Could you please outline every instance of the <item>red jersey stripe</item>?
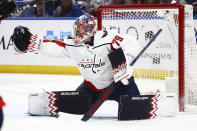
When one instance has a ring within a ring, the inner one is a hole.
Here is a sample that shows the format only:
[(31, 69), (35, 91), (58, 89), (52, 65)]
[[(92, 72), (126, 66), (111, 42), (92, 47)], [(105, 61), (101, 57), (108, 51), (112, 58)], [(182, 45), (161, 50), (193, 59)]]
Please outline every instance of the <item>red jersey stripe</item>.
[(43, 40), (43, 42), (52, 42), (60, 46), (65, 48), (66, 46), (67, 45), (59, 41), (55, 40)]

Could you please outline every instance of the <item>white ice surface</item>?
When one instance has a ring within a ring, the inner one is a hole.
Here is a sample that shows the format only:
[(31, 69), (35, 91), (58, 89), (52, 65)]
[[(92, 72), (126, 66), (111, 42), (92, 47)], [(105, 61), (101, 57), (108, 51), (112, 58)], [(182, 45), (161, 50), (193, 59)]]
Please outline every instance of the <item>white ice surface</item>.
[[(50, 75), (19, 74), (0, 74), (0, 93), (6, 103), (6, 107), (4, 109), (4, 113), (5, 117), (3, 127), (1, 131), (110, 131), (172, 131), (197, 131), (197, 125), (195, 125), (197, 122), (197, 114), (185, 113), (178, 113), (177, 116), (171, 117), (163, 117), (152, 119), (144, 120), (118, 121), (117, 116), (118, 104), (115, 102), (105, 102), (99, 109), (96, 113), (93, 118), (86, 122), (81, 121), (81, 116), (71, 117), (66, 118), (62, 119), (58, 119), (53, 117), (43, 117), (29, 116), (27, 113), (27, 94), (30, 90), (39, 88), (43, 88), (49, 90), (75, 90), (76, 88), (83, 80), (81, 76)], [(139, 86), (145, 85), (147, 90), (155, 85), (151, 82), (147, 82), (145, 83), (141, 81), (136, 81)], [(163, 84), (161, 81), (159, 88), (163, 86)]]

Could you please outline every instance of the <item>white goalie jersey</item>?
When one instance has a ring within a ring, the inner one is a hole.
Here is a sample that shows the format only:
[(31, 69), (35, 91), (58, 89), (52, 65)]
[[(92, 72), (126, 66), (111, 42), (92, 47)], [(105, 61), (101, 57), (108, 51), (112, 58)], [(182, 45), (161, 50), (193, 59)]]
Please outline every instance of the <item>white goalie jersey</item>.
[(112, 68), (110, 60), (109, 62), (108, 54), (114, 50), (121, 47), (123, 50), (125, 54), (127, 60), (127, 64), (128, 66), (135, 56), (136, 57), (139, 52), (139, 46), (137, 40), (131, 36), (124, 35), (118, 34), (118, 35), (111, 32), (103, 31), (104, 30), (100, 31), (97, 31), (93, 38), (92, 39), (92, 46), (89, 45), (84, 43), (79, 44), (75, 45), (73, 39), (64, 39), (64, 41), (57, 41), (43, 40), (40, 42), (39, 49), (39, 54), (45, 55), (48, 56), (58, 57), (71, 58), (76, 64), (81, 74), (87, 82), (88, 82), (95, 87), (95, 88), (100, 90), (109, 86), (114, 80), (114, 78)]

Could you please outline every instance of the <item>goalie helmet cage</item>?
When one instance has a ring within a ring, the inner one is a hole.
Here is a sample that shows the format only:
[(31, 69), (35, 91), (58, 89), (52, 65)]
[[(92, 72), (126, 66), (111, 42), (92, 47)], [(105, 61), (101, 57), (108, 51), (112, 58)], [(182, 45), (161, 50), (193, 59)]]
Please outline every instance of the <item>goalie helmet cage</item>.
[[(197, 84), (196, 80), (197, 72), (195, 67), (197, 64), (197, 50), (195, 42), (193, 19), (193, 14), (192, 7), (188, 5), (174, 4), (156, 4), (154, 5), (106, 5), (98, 7), (97, 14), (98, 30), (105, 29), (110, 30), (112, 29), (118, 33), (124, 33), (129, 34), (137, 38), (141, 47), (143, 48), (145, 43), (152, 38), (152, 36), (159, 30), (157, 29), (163, 28), (162, 32), (155, 41), (139, 59), (134, 66), (134, 78), (152, 79), (157, 80), (155, 79), (163, 80), (167, 77), (178, 77), (178, 83), (179, 111), (196, 111), (197, 101)], [(186, 107), (190, 107), (187, 110)]]

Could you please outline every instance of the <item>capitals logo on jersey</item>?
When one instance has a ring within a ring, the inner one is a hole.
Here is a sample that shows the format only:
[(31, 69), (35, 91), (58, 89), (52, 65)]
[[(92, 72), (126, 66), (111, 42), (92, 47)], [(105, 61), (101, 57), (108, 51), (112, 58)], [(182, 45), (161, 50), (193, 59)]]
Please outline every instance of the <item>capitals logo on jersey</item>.
[(82, 59), (81, 61), (78, 65), (78, 67), (85, 69), (83, 70), (90, 69), (91, 69), (93, 73), (96, 73), (100, 71), (99, 68), (105, 65), (105, 62), (101, 60), (103, 59), (99, 59), (99, 61), (98, 62), (94, 61), (96, 60), (96, 53), (94, 56), (94, 59)]

